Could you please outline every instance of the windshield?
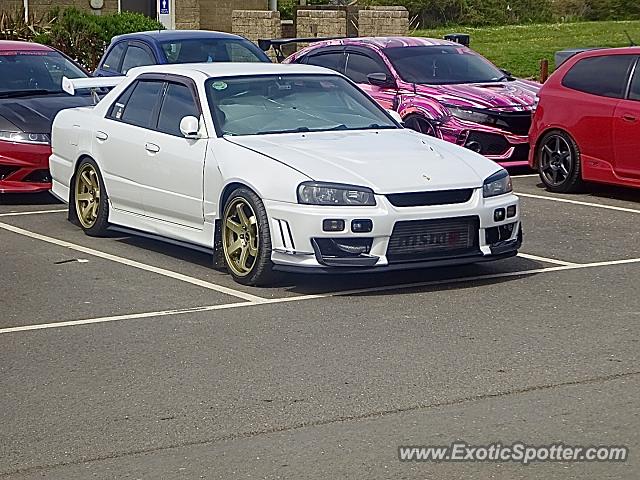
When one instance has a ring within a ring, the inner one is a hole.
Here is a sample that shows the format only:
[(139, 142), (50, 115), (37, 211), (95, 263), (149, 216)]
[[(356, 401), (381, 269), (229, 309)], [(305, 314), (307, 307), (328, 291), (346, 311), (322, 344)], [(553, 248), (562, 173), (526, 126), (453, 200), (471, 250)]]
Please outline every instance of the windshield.
[(397, 47), (385, 49), (385, 53), (400, 77), (407, 82), (422, 84), (452, 84), (493, 82), (505, 80), (510, 80), (510, 77), (481, 56), (462, 46), (446, 46), (437, 46)]
[(0, 96), (12, 96), (31, 93), (35, 94), (44, 93), (62, 93), (62, 80), (63, 76), (70, 78), (80, 78), (88, 76), (79, 67), (58, 52), (52, 51), (2, 51), (0, 55)]
[(205, 85), (209, 103), (214, 119), (224, 135), (251, 135), (338, 130), (354, 130), (388, 128), (398, 128), (382, 109), (368, 97), (342, 77), (335, 75), (272, 75), (209, 79)]
[(240, 39), (188, 39), (163, 42), (161, 45), (167, 59), (168, 63), (198, 63), (221, 62), (268, 62), (270, 61), (263, 51), (248, 40)]

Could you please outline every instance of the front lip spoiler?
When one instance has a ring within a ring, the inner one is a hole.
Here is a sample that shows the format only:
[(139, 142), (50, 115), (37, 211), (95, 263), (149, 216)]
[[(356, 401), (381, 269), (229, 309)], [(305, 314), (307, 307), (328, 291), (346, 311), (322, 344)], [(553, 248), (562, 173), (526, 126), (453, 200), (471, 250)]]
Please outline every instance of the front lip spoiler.
[(291, 273), (316, 273), (345, 274), (387, 272), (403, 270), (432, 268), (446, 266), (451, 266), (505, 259), (517, 255), (517, 240), (512, 240), (511, 249), (503, 252), (489, 255), (475, 255), (446, 259), (401, 263), (387, 265), (374, 267), (333, 267), (319, 266), (307, 267), (288, 265), (274, 264), (274, 270)]

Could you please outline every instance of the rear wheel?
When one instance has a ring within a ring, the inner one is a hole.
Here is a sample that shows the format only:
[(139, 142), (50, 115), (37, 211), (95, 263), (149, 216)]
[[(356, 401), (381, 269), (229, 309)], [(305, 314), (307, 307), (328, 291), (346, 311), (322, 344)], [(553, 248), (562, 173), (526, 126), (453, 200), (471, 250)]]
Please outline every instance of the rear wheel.
[(544, 135), (538, 145), (536, 153), (540, 178), (545, 186), (550, 191), (560, 193), (566, 193), (578, 191), (583, 183), (581, 176), (581, 158), (579, 148), (573, 139), (566, 132), (555, 130)]
[(231, 193), (225, 205), (222, 221), (221, 236), (225, 263), (229, 272), (238, 283), (255, 286), (264, 285), (273, 280), (273, 264), (271, 260), (272, 247), (267, 214), (263, 204), (259, 197), (252, 191), (246, 188), (238, 188)]
[(408, 128), (427, 135), (437, 137), (436, 129), (434, 125), (430, 120), (425, 117), (421, 115), (411, 114), (404, 118), (404, 125)]
[(74, 178), (73, 206), (75, 215), (81, 228), (90, 236), (99, 236), (105, 234), (108, 227), (108, 203), (103, 181), (97, 165), (92, 159), (83, 159), (79, 165)]

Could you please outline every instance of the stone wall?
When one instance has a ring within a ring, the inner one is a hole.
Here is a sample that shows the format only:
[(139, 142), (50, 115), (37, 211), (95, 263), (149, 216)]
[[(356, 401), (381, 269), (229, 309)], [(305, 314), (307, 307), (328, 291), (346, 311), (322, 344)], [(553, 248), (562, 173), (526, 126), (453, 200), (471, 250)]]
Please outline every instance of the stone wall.
[(194, 29), (196, 30), (201, 28), (201, 6), (199, 0), (176, 0), (175, 5), (175, 29)]
[(359, 10), (358, 33), (360, 37), (381, 36), (403, 36), (408, 34), (409, 28), (409, 15), (407, 9), (401, 6), (373, 6), (366, 9)]
[[(232, 33), (243, 36), (256, 43), (258, 39), (266, 39), (281, 38), (282, 36), (280, 13), (276, 11), (260, 10), (234, 10), (232, 13)], [(272, 59), (276, 57), (272, 48), (267, 53)]]
[(346, 12), (343, 10), (306, 10), (298, 9), (296, 21), (296, 36), (300, 38), (317, 37), (325, 37), (346, 36), (347, 28)]
[(200, 0), (200, 28), (210, 30), (229, 32), (233, 32), (232, 17), (235, 10), (243, 10), (268, 11), (268, 0)]

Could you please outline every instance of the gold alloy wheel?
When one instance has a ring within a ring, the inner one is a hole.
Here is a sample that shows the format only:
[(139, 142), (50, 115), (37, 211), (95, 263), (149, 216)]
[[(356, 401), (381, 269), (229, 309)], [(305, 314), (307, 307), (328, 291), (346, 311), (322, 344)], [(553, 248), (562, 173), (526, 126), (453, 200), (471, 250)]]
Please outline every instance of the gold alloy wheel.
[(100, 185), (97, 172), (95, 168), (92, 164), (88, 163), (82, 166), (76, 175), (75, 186), (75, 205), (78, 219), (83, 227), (87, 229), (92, 228), (97, 219), (100, 202)]
[(250, 204), (243, 198), (236, 198), (225, 207), (222, 237), (224, 254), (227, 265), (237, 276), (246, 276), (251, 272), (257, 260), (258, 254), (258, 226), (256, 214)]

